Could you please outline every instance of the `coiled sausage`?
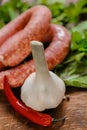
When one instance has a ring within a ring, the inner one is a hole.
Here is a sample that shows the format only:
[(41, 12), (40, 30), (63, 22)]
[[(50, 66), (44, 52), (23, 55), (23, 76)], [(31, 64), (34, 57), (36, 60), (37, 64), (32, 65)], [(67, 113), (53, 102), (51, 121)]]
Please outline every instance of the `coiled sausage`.
[[(45, 55), (49, 70), (51, 70), (57, 65), (62, 62), (68, 53), (69, 52), (70, 44), (70, 35), (68, 31), (62, 26), (55, 25), (51, 25), (50, 29), (53, 31), (53, 37), (51, 42), (47, 48), (45, 50)], [(31, 60), (27, 62), (26, 63), (14, 68), (12, 68), (12, 69), (0, 72), (0, 89), (3, 89), (3, 79), (5, 75), (6, 75), (9, 81), (9, 83), (11, 86), (12, 87), (18, 87), (22, 85), (24, 81), (31, 73), (35, 71), (35, 68), (33, 60)]]
[[(38, 6), (33, 7), (27, 11), (23, 14), (23, 18), (27, 18), (26, 17), (26, 13), (28, 18), (26, 19), (24, 23), (23, 22), (22, 20), (20, 21), (22, 22), (18, 22), (18, 26), (15, 26), (14, 24), (15, 27), (12, 32), (13, 33), (10, 33), (11, 29), (8, 34), (9, 35), (4, 36), (4, 34), (1, 35), (2, 39), (5, 40), (5, 38), (9, 37), (2, 45), (0, 48), (0, 59), (1, 61), (0, 66), (15, 66), (22, 62), (31, 52), (31, 50), (29, 42), (32, 40), (38, 40), (44, 42), (46, 42), (47, 39), (44, 38), (47, 34), (50, 27), (51, 15), (51, 13), (49, 9), (45, 6), (41, 5), (36, 5)], [(12, 27), (15, 22), (16, 25), (17, 21), (17, 20), (13, 20), (15, 21), (11, 22), (11, 25)], [(23, 27), (24, 27), (23, 29), (19, 26), (20, 23), (23, 24), (22, 28)], [(50, 32), (49, 38), (53, 36), (52, 35)], [(21, 19), (22, 19), (22, 16), (20, 17), (16, 19)], [(8, 25), (8, 26), (10, 30), (10, 22)], [(14, 35), (14, 33), (17, 29), (17, 31)], [(5, 29), (7, 28), (3, 29), (2, 30), (7, 30)], [(28, 19), (29, 21), (27, 24)], [(25, 28), (24, 26), (26, 24)], [(5, 31), (1, 31), (3, 32)]]

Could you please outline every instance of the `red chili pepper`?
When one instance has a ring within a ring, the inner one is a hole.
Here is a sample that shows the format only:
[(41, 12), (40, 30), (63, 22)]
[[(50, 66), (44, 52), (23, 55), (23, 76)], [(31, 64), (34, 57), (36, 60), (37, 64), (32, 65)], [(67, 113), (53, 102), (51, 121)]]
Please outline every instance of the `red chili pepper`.
[(30, 108), (25, 105), (15, 97), (9, 85), (7, 77), (5, 75), (4, 80), (4, 90), (5, 94), (8, 99), (8, 100), (15, 110), (23, 116), (35, 123), (43, 126), (50, 126), (52, 122), (53, 119), (50, 115), (41, 113)]
[(26, 118), (39, 125), (44, 126), (50, 126), (52, 123), (52, 121), (63, 121), (64, 123), (66, 116), (61, 117), (63, 118), (55, 119), (50, 116), (51, 115), (41, 113), (32, 109), (28, 107), (16, 98), (13, 93), (9, 85), (8, 80), (6, 75), (4, 78), (4, 90), (5, 94), (8, 99), (8, 100), (15, 110), (19, 113)]

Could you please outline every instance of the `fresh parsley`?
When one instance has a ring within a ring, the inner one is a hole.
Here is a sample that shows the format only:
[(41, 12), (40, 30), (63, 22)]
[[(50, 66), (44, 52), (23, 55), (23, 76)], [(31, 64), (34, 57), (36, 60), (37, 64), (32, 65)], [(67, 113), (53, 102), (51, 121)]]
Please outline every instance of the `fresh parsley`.
[[(79, 24), (71, 30), (72, 38), (71, 43), (72, 41), (71, 45), (71, 49), (70, 52), (68, 56), (62, 64), (58, 65), (55, 69), (55, 73), (56, 73), (63, 79), (67, 86), (81, 87), (86, 88), (87, 88), (87, 59), (86, 61), (87, 57), (87, 32), (86, 28), (87, 28), (86, 26), (84, 30), (84, 24), (83, 24), (84, 22), (83, 22)], [(87, 25), (87, 21), (85, 21), (85, 25), (86, 23)], [(81, 26), (81, 28), (77, 28), (80, 26)]]

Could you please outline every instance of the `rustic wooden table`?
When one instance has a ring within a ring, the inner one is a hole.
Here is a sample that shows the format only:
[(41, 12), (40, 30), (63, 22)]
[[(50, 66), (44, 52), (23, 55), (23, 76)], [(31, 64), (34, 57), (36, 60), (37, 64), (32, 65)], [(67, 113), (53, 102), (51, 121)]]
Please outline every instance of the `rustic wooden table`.
[[(66, 115), (67, 117), (63, 125), (61, 122), (57, 122), (53, 123), (50, 127), (42, 127), (35, 124), (24, 118), (15, 111), (8, 102), (5, 96), (3, 91), (0, 91), (0, 130), (87, 130), (87, 89), (69, 88), (67, 88), (67, 94), (71, 95), (70, 96), (70, 100), (68, 101), (64, 101), (55, 109), (50, 110), (46, 111), (48, 113), (54, 117), (54, 118), (58, 118), (64, 116), (62, 115)], [(17, 96), (19, 93), (19, 89), (15, 89), (14, 91), (16, 94)]]

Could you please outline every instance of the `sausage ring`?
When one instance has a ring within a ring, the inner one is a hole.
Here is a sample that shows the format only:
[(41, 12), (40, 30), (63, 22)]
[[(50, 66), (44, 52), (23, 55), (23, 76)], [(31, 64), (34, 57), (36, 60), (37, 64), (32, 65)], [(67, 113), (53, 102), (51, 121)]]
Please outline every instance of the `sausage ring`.
[[(37, 6), (31, 8), (22, 14), (3, 28), (0, 31), (0, 44), (2, 44), (0, 48), (0, 70), (6, 66), (10, 66), (12, 67), (17, 65), (21, 63), (31, 52), (31, 50), (29, 42), (32, 40), (37, 40), (43, 42), (45, 42), (50, 41), (50, 40), (52, 36), (52, 32), (49, 32), (50, 34), (48, 36), (50, 37), (47, 37), (48, 30), (49, 31), (50, 31), (49, 28), (50, 28), (51, 14), (50, 10), (45, 6), (41, 5), (37, 5)], [(12, 30), (9, 29), (12, 28)]]
[[(49, 70), (51, 70), (58, 64), (62, 62), (68, 53), (69, 52), (70, 44), (70, 35), (68, 31), (62, 26), (54, 25), (50, 25), (50, 29), (51, 29), (53, 33), (53, 37), (51, 42), (47, 48), (45, 50), (45, 55)], [(11, 86), (12, 87), (18, 87), (22, 85), (25, 80), (31, 73), (35, 71), (35, 68), (33, 60), (31, 60), (27, 62), (26, 63), (21, 65), (17, 67), (12, 68), (12, 69), (0, 72), (0, 89), (3, 89), (3, 79), (5, 75), (7, 76), (9, 83)]]

